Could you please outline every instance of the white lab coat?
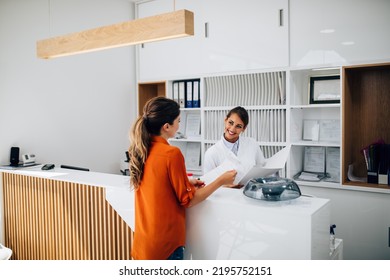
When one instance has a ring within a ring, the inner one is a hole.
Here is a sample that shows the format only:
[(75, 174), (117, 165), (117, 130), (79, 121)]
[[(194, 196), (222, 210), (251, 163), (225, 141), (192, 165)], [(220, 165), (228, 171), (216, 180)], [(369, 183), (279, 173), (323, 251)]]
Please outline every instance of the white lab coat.
[(259, 164), (265, 164), (266, 160), (264, 157), (263, 153), (255, 139), (248, 137), (240, 136), (239, 141), (239, 147), (238, 151), (237, 156), (230, 150), (226, 147), (224, 143), (222, 138), (214, 145), (207, 150), (205, 154), (203, 172), (205, 174), (212, 170), (224, 162), (224, 160), (228, 157), (238, 158), (238, 160), (248, 166), (253, 166)]

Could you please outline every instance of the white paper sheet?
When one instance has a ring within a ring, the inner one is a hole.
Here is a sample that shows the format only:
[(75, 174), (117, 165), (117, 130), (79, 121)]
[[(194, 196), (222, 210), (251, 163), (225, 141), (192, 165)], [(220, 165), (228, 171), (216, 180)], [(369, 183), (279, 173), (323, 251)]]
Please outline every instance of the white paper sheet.
[(287, 146), (275, 154), (270, 158), (268, 158), (264, 166), (256, 165), (251, 168), (239, 181), (239, 184), (244, 185), (250, 180), (253, 178), (264, 177), (270, 176), (281, 169), (283, 169), (285, 165), (289, 155), (290, 150), (290, 146)]
[(281, 169), (285, 166), (290, 150), (290, 146), (287, 146), (274, 155), (270, 158), (268, 158), (264, 166), (256, 165), (251, 167), (241, 162), (236, 158), (230, 157), (227, 159), (220, 165), (214, 169), (202, 176), (200, 179), (204, 181), (206, 185), (212, 182), (221, 175), (225, 172), (233, 169), (237, 171), (236, 180), (235, 178), (234, 184), (238, 184), (243, 185), (247, 183), (250, 179), (258, 177), (264, 177), (269, 176), (273, 174)]

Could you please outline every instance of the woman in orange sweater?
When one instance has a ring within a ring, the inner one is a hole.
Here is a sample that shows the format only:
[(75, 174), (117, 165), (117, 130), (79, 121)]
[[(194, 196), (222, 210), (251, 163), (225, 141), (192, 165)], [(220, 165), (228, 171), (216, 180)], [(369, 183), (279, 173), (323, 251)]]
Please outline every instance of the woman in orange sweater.
[(147, 102), (143, 109), (143, 115), (138, 118), (133, 125), (130, 137), (131, 143), (129, 148), (130, 162), (130, 182), (135, 191), (135, 219), (134, 240), (132, 250), (133, 259), (183, 259), (185, 240), (185, 208), (193, 206), (204, 200), (222, 185), (231, 185), (236, 177), (236, 170), (227, 171), (211, 183), (204, 187), (202, 181), (195, 179), (189, 179), (187, 175), (184, 158), (179, 148), (168, 144), (167, 140), (175, 135), (179, 127), (180, 117), (180, 106), (174, 101), (164, 97), (155, 97)]

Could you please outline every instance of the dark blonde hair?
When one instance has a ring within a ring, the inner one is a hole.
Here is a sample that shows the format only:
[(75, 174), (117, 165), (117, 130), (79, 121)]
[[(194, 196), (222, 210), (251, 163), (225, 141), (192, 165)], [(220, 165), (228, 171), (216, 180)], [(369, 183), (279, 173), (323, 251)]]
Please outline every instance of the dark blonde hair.
[(163, 125), (167, 123), (172, 125), (174, 121), (180, 114), (180, 107), (177, 102), (174, 101), (165, 97), (154, 97), (146, 103), (143, 109), (143, 114), (139, 116), (133, 125), (130, 134), (130, 144), (129, 151), (130, 161), (129, 165), (130, 175), (130, 181), (133, 188), (138, 190), (143, 175), (144, 165), (148, 156), (149, 151), (151, 144), (151, 137), (160, 135), (160, 132)]

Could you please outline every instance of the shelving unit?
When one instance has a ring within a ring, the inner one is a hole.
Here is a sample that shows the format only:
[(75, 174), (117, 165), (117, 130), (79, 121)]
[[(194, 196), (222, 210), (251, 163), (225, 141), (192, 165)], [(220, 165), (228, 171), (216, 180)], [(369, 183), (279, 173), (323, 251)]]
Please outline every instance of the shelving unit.
[[(179, 131), (186, 135), (186, 120), (192, 113), (200, 116), (200, 136), (169, 140), (171, 144), (180, 147), (186, 156), (187, 146), (195, 147), (199, 153), (199, 165), (189, 164), (189, 173), (202, 174), (203, 155), (207, 149), (218, 141), (223, 131), (223, 121), (228, 111), (239, 104), (248, 110), (250, 117), (250, 124), (244, 134), (257, 140), (267, 159), (287, 145), (291, 145), (291, 152), (283, 176), (291, 178), (303, 169), (305, 147), (340, 148), (340, 158), (336, 164), (340, 164), (340, 182), (321, 182), (298, 181), (303, 185), (337, 188), (348, 186), (366, 187), (382, 189), (389, 186), (349, 181), (347, 173), (349, 164), (354, 164), (354, 176), (365, 177), (367, 172), (360, 149), (380, 138), (389, 144), (390, 138), (390, 122), (386, 121), (389, 115), (388, 110), (390, 103), (390, 63), (371, 65), (362, 65), (317, 69), (307, 68), (233, 75), (200, 77), (200, 90), (201, 108), (181, 108), (181, 125)], [(340, 91), (343, 95), (340, 103), (320, 104), (310, 104), (309, 99), (310, 76), (323, 76), (340, 75)], [(160, 95), (172, 96), (173, 84), (175, 80), (139, 84), (139, 107), (141, 112), (143, 105), (149, 98)], [(330, 140), (327, 134), (324, 140), (320, 133), (318, 141), (303, 140), (303, 120), (316, 120), (320, 122), (332, 122), (335, 128)]]
[(348, 179), (348, 166), (352, 163), (354, 176), (363, 177), (367, 176), (367, 170), (361, 150), (363, 148), (379, 139), (383, 139), (386, 143), (390, 143), (390, 124), (389, 120), (390, 94), (390, 63), (384, 63), (382, 64), (359, 65), (353, 66), (346, 66), (342, 68), (344, 80), (343, 81), (342, 133), (343, 137), (342, 146), (342, 181), (343, 185), (352, 185), (373, 188), (383, 188), (388, 190), (389, 186), (385, 185), (351, 182)]
[[(340, 128), (341, 122), (340, 103), (314, 104), (310, 104), (310, 100), (309, 96), (310, 90), (310, 78), (313, 77), (340, 75), (340, 67), (332, 68), (319, 68), (293, 69), (289, 71), (289, 87), (288, 102), (289, 100), (288, 113), (289, 142), (291, 145), (291, 153), (287, 167), (287, 177), (292, 178), (304, 169), (304, 153), (305, 147), (334, 147), (340, 149), (341, 137)], [(307, 140), (303, 138), (305, 120), (309, 120), (318, 121), (319, 124), (330, 123), (335, 126), (334, 135), (321, 135), (321, 130), (320, 128), (318, 140), (313, 141)], [(313, 183), (319, 186), (339, 186), (340, 182), (331, 182), (321, 181), (319, 182), (299, 181), (300, 184), (307, 185), (313, 185)]]
[[(200, 147), (200, 164), (198, 168), (188, 170), (189, 171), (202, 174), (202, 156), (209, 147), (216, 143), (220, 138), (224, 130), (224, 120), (229, 110), (238, 105), (243, 106), (248, 110), (250, 123), (244, 134), (245, 135), (256, 139), (266, 158), (270, 157), (281, 149), (286, 146), (286, 71), (275, 71), (273, 72), (263, 72), (222, 76), (214, 76), (204, 77), (200, 78), (201, 90), (200, 96), (201, 100), (201, 108), (183, 108), (181, 115), (181, 124), (185, 124), (187, 117), (191, 114), (200, 114), (201, 124), (201, 130), (200, 139), (196, 139), (189, 137), (185, 139), (174, 139), (170, 140), (171, 144), (176, 145), (181, 148), (184, 154), (187, 152), (186, 147), (189, 143), (199, 143)], [(168, 81), (168, 92), (172, 92), (171, 88), (175, 81)], [(178, 129), (185, 135), (184, 128)], [(281, 172), (284, 176), (285, 171)]]

